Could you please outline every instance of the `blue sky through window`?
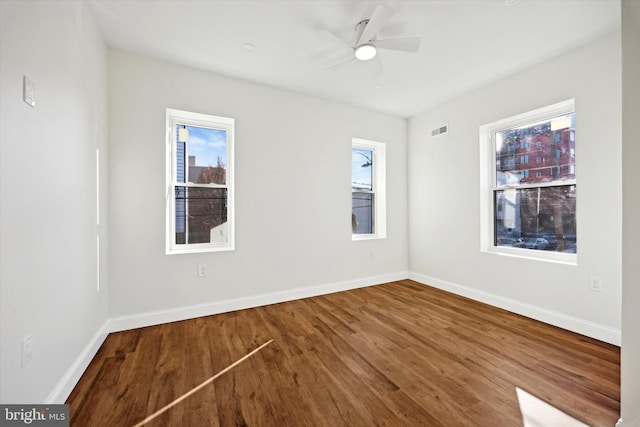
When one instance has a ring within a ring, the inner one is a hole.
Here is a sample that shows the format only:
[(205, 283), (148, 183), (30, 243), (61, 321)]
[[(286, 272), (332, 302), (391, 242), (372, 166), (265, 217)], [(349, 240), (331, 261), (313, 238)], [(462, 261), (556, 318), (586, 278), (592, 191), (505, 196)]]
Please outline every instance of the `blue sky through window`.
[(216, 166), (218, 162), (218, 156), (226, 167), (227, 163), (226, 150), (226, 130), (204, 128), (191, 126), (187, 126), (189, 133), (188, 147), (187, 150), (190, 156), (195, 156), (196, 162), (196, 166)]
[(372, 169), (373, 151), (364, 149), (352, 148), (352, 189), (357, 190), (365, 190), (372, 191)]

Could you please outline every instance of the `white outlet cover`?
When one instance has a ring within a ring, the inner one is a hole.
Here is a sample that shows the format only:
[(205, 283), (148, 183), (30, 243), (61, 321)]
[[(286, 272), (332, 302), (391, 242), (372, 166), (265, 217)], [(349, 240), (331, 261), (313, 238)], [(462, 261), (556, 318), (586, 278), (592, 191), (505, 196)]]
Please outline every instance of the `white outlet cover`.
[(602, 280), (600, 277), (596, 277), (592, 276), (589, 279), (589, 287), (588, 285), (589, 290), (597, 292), (601, 292), (603, 291), (603, 287)]
[(202, 264), (198, 266), (198, 277), (206, 277), (207, 273), (207, 268), (206, 264)]

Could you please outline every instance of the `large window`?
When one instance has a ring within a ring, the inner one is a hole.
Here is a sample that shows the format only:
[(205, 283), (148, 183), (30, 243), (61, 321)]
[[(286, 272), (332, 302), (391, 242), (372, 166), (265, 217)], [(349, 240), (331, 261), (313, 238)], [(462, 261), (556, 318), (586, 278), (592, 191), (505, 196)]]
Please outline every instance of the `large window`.
[(383, 143), (359, 139), (352, 139), (352, 214), (351, 218), (352, 228), (352, 236), (354, 240), (373, 238), (386, 238), (386, 186), (385, 177), (386, 169), (386, 147)]
[(482, 216), (482, 250), (531, 256), (544, 259), (564, 261), (575, 261), (577, 250), (576, 215), (576, 193), (575, 121), (574, 104), (571, 100), (486, 125), (480, 128), (481, 149)]
[(234, 119), (219, 117), (176, 110), (166, 109), (167, 129), (167, 253), (178, 253), (229, 250), (234, 249), (233, 206), (233, 151)]

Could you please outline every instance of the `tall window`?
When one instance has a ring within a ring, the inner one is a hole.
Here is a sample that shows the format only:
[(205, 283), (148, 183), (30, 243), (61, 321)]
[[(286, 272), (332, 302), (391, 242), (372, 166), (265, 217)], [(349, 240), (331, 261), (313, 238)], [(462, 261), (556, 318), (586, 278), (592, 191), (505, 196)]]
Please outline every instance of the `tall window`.
[(386, 147), (384, 143), (358, 139), (352, 139), (352, 213), (351, 217), (352, 229), (352, 236), (354, 240), (373, 238), (386, 238)]
[(575, 133), (574, 102), (571, 100), (485, 125), (480, 128), (481, 150), (482, 220), (482, 250), (516, 254), (520, 253), (551, 260), (574, 261), (577, 250), (576, 216)]
[(166, 249), (168, 254), (178, 253), (229, 250), (234, 249), (233, 206), (233, 149), (234, 119), (168, 109), (166, 115), (168, 133), (167, 138), (167, 244)]

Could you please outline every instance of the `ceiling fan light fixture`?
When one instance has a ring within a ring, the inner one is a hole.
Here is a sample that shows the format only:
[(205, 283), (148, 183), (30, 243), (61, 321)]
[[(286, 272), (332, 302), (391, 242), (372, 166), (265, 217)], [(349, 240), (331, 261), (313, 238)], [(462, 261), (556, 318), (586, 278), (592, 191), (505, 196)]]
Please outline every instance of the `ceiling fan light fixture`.
[(372, 44), (366, 43), (359, 46), (355, 49), (355, 56), (358, 60), (365, 61), (369, 60), (375, 57), (377, 53), (377, 48)]

